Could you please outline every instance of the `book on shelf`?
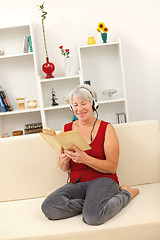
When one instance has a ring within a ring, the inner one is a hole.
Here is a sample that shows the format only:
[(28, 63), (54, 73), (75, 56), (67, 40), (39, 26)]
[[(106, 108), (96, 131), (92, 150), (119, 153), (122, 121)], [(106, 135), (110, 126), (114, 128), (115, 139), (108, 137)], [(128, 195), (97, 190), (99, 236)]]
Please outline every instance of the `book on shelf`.
[(60, 150), (61, 145), (62, 146), (64, 150), (73, 150), (71, 144), (73, 144), (81, 150), (83, 151), (91, 149), (91, 148), (84, 138), (83, 137), (78, 130), (73, 130), (65, 132), (64, 132), (57, 134), (56, 133), (53, 129), (49, 128), (47, 129), (43, 129), (41, 133), (39, 133), (40, 135), (52, 148), (56, 150)]
[(2, 98), (0, 93), (0, 105), (2, 112), (6, 112), (6, 111)]
[[(8, 111), (12, 111), (13, 109), (13, 108), (9, 101), (6, 93), (2, 88), (0, 85), (0, 94), (4, 107), (6, 111), (4, 112)], [(2, 106), (1, 107), (2, 109)], [(3, 112), (3, 109), (2, 110)]]
[(40, 133), (42, 130), (42, 123), (40, 122), (37, 123), (25, 124), (24, 130), (25, 134), (38, 133)]
[(33, 52), (32, 41), (31, 36), (28, 36), (29, 45), (30, 51), (31, 52)]
[(29, 40), (28, 36), (25, 36), (24, 39), (24, 46), (23, 51), (24, 53), (28, 53), (29, 47)]

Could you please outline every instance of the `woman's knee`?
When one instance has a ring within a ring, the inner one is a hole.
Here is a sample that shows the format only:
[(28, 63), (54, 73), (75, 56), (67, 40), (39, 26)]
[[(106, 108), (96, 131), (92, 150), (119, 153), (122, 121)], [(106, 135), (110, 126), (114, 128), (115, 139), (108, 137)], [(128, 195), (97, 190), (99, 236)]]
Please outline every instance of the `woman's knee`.
[(100, 225), (104, 223), (106, 221), (101, 221), (103, 220), (95, 217), (96, 216), (89, 215), (87, 216), (83, 216), (83, 220), (86, 224), (96, 226), (96, 225)]
[(102, 223), (106, 222), (107, 219), (105, 219), (101, 216), (100, 216), (99, 212), (97, 212), (92, 209), (92, 211), (83, 212), (83, 221), (89, 225), (93, 225), (94, 226), (104, 224)]
[(42, 204), (41, 209), (44, 214), (48, 219), (53, 220), (59, 219), (57, 215), (59, 214), (57, 214), (57, 210), (54, 206), (50, 206), (52, 205), (47, 201), (45, 200)]

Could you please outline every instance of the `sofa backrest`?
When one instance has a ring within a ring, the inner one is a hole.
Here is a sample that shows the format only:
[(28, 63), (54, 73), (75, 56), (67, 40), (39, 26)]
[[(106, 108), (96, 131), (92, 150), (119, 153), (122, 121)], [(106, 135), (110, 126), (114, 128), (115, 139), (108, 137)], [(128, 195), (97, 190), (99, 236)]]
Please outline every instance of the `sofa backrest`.
[[(58, 166), (58, 158), (59, 152), (54, 150), (37, 134), (33, 134), (29, 135), (13, 137), (4, 139), (0, 139), (0, 201), (4, 201), (40, 197), (46, 196), (57, 188), (65, 184), (67, 180), (67, 174), (60, 170)], [(160, 125), (159, 121), (146, 121), (144, 122), (138, 122), (114, 125), (116, 131), (119, 138), (120, 146), (120, 155), (118, 171), (117, 171), (119, 178), (121, 184), (135, 185), (147, 183), (158, 182), (160, 181)]]
[(120, 145), (120, 155), (118, 168), (117, 173), (119, 177), (120, 183), (121, 184), (134, 185), (145, 184), (149, 183), (160, 182), (160, 121), (154, 120), (150, 121), (145, 121), (133, 122), (125, 124), (120, 124), (114, 125), (114, 127), (118, 136)]
[(7, 138), (5, 139), (0, 139), (0, 201), (23, 199), (39, 197), (45, 196), (57, 188), (66, 183), (67, 179), (67, 174), (61, 171), (58, 166), (58, 160), (59, 152), (52, 149), (39, 134), (32, 134), (28, 135)]

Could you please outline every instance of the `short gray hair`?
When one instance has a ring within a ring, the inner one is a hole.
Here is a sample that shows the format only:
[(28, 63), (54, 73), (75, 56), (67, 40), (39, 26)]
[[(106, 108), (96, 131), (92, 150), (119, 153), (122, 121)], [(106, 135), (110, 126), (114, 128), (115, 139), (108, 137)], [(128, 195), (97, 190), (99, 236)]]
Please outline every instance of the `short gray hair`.
[(72, 91), (71, 92), (69, 96), (70, 103), (72, 106), (73, 96), (77, 96), (81, 99), (89, 100), (91, 103), (91, 105), (93, 101), (93, 97), (96, 102), (97, 100), (97, 95), (95, 91), (91, 86), (87, 84), (82, 84), (84, 85), (81, 85)]

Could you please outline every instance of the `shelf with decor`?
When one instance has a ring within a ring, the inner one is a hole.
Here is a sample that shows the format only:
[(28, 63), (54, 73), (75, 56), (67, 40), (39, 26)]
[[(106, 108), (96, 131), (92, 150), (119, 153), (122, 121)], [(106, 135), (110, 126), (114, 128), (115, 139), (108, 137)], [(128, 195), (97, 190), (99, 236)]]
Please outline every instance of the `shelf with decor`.
[[(13, 108), (13, 111), (0, 112), (0, 131), (1, 137), (6, 130), (9, 136), (12, 136), (12, 132), (16, 130), (24, 130), (25, 123), (26, 124), (37, 122), (41, 122), (41, 112), (38, 94), (36, 79), (35, 60), (34, 51), (34, 45), (30, 46), (29, 41), (30, 35), (32, 41), (32, 34), (33, 32), (31, 23), (24, 24), (14, 25), (7, 27), (7, 26), (0, 28), (0, 36), (1, 34), (0, 43), (0, 66), (1, 64), (0, 73), (0, 85), (7, 95), (9, 101)], [(23, 110), (20, 110), (18, 105), (17, 98), (25, 98), (25, 105)], [(27, 103), (30, 100), (37, 100), (38, 104), (36, 108), (28, 108)], [(27, 48), (24, 53), (24, 38), (28, 39)]]
[[(90, 81), (92, 87), (96, 90), (98, 97), (99, 109), (98, 107), (99, 118), (113, 123), (117, 123), (117, 114), (122, 113), (126, 114), (127, 121), (129, 120), (128, 113), (126, 93), (122, 54), (121, 44), (120, 40), (110, 43), (78, 46), (80, 69), (79, 74), (68, 76), (59, 76), (52, 78), (40, 78), (41, 72), (41, 66), (39, 66), (39, 59), (36, 41), (36, 37), (34, 35), (33, 26), (30, 24), (15, 26), (7, 28), (1, 28), (0, 31), (1, 37), (0, 42), (0, 46), (4, 46), (5, 55), (0, 56), (0, 62), (1, 66), (0, 71), (0, 84), (6, 92), (10, 102), (15, 110), (8, 112), (0, 112), (0, 131), (2, 135), (5, 130), (11, 137), (12, 131), (24, 129), (24, 125), (37, 122), (42, 122), (43, 128), (50, 127), (56, 130), (60, 130), (65, 123), (73, 120), (73, 113), (69, 109), (68, 96), (71, 91), (85, 81)], [(33, 48), (33, 52), (23, 53), (23, 40), (26, 35), (32, 37)], [(37, 100), (38, 106), (33, 109), (29, 109), (27, 105), (27, 100)], [(20, 110), (16, 99), (25, 97), (25, 109)], [(103, 93), (109, 90), (115, 90), (114, 94), (108, 95)], [(55, 101), (59, 105), (53, 105), (53, 91), (54, 93)]]
[[(72, 121), (73, 115), (69, 110), (69, 105), (68, 96), (70, 92), (70, 91), (79, 86), (80, 82), (80, 78), (78, 74), (77, 75), (69, 76), (65, 76), (57, 77), (49, 79), (40, 79), (41, 89), (42, 98), (43, 104), (43, 127), (49, 126), (55, 130), (60, 130), (63, 125), (67, 122)], [(52, 90), (54, 91), (55, 95), (55, 99), (58, 104), (58, 105), (53, 106), (52, 97)]]
[(118, 122), (117, 114), (123, 113), (128, 121), (129, 121), (127, 101), (126, 92), (124, 72), (121, 42), (119, 38), (118, 41), (111, 42), (107, 43), (96, 44), (90, 45), (79, 45), (78, 48), (79, 58), (81, 73), (81, 82), (90, 81), (92, 87), (96, 90), (98, 99), (99, 106), (98, 110), (99, 114), (99, 118), (110, 122), (114, 124)]

